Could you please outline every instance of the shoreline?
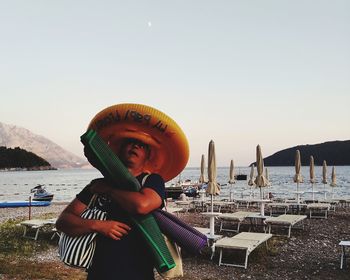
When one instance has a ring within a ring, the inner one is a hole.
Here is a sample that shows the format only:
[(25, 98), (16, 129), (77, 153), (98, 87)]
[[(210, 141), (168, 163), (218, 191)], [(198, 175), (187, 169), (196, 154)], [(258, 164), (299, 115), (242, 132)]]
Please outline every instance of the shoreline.
[[(0, 223), (6, 222), (8, 220), (13, 219), (17, 219), (21, 218), (28, 219), (29, 217), (29, 207), (14, 207), (12, 208), (0, 208)], [(55, 202), (50, 205), (51, 206), (39, 207), (31, 207), (31, 215), (32, 219), (39, 216), (46, 214), (59, 215), (68, 204), (68, 202)]]

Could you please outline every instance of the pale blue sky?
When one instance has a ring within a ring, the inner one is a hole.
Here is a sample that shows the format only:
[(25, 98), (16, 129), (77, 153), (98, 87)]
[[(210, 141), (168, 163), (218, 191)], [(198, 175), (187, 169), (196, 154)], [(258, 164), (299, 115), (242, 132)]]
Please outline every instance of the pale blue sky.
[(79, 137), (84, 131), (90, 119), (100, 110), (109, 105), (125, 102), (144, 103), (160, 109), (175, 119), (187, 135), (191, 152), (189, 166), (199, 166), (201, 154), (206, 154), (210, 139), (215, 140), (218, 166), (228, 166), (231, 159), (238, 165), (246, 165), (255, 160), (255, 146), (260, 143), (265, 157), (281, 149), (300, 144), (310, 144), (333, 140), (350, 139), (350, 1), (297, 0), (191, 1), (51, 1), (0, 1), (0, 95), (0, 121), (24, 127), (48, 138), (77, 155), (82, 155)]

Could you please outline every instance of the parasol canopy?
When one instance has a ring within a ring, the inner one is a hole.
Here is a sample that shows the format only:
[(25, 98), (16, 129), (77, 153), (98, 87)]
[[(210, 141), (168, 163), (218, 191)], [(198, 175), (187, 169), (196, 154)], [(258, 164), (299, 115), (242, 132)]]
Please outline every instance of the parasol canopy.
[(331, 177), (331, 182), (330, 186), (335, 187), (336, 187), (336, 177), (335, 168), (333, 165)]
[(255, 184), (254, 179), (255, 173), (254, 164), (251, 165), (250, 178), (248, 182), (249, 187), (250, 186), (254, 186)]
[(327, 178), (327, 164), (325, 160), (323, 161), (322, 174), (322, 182), (324, 185), (324, 199), (328, 198), (327, 197), (326, 185), (328, 181)]
[(263, 173), (264, 169), (263, 157), (262, 156), (260, 145), (258, 145), (256, 150), (256, 154), (257, 162), (256, 160), (257, 166), (257, 176), (254, 182), (255, 182), (255, 185), (260, 188), (262, 187), (266, 187), (268, 183), (267, 179), (266, 178)]
[(205, 181), (204, 173), (205, 171), (205, 160), (204, 153), (201, 158), (201, 167), (200, 171), (201, 171), (199, 182), (200, 183), (202, 183), (202, 185)]
[(269, 178), (268, 168), (266, 166), (265, 169), (265, 176), (267, 181), (267, 185), (270, 186), (271, 184)]
[(231, 160), (230, 165), (229, 178), (229, 182), (227, 183), (232, 184), (236, 183), (235, 182), (234, 173), (234, 164), (233, 160)]
[(208, 153), (208, 181), (207, 194), (212, 195), (219, 195), (220, 191), (219, 187), (216, 181), (216, 166), (215, 149), (215, 145), (213, 140), (211, 140), (209, 144)]
[(325, 160), (323, 161), (322, 174), (322, 182), (323, 184), (327, 184), (328, 180), (327, 179), (327, 164)]
[(300, 172), (301, 166), (300, 151), (298, 150), (296, 150), (295, 161), (295, 173), (296, 171), (294, 178), (294, 182), (297, 183), (302, 183), (303, 181), (303, 180), (302, 176)]
[(315, 178), (314, 165), (314, 160), (313, 156), (310, 156), (310, 183), (314, 184), (316, 182)]
[(312, 199), (314, 202), (315, 198), (314, 187), (314, 183), (316, 182), (315, 178), (314, 165), (314, 160), (313, 156), (310, 156), (310, 182), (312, 185)]
[(213, 195), (217, 195), (221, 192), (220, 191), (219, 187), (216, 181), (216, 168), (215, 147), (214, 142), (212, 139), (209, 144), (208, 153), (208, 186), (206, 191), (211, 197), (211, 204), (210, 221), (210, 236), (214, 236), (215, 229), (215, 217), (216, 215), (213, 210)]

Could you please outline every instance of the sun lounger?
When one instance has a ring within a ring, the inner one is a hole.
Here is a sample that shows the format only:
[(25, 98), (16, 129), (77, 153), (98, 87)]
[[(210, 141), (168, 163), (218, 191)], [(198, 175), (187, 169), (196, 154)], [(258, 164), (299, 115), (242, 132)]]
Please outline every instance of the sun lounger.
[(289, 238), (291, 234), (291, 230), (294, 225), (300, 222), (304, 222), (302, 221), (308, 217), (305, 215), (294, 215), (284, 214), (276, 217), (270, 217), (265, 220), (266, 225), (267, 223), (268, 228), (268, 232), (271, 233), (271, 230), (272, 226), (278, 226), (287, 227), (288, 229), (288, 238)]
[(167, 206), (166, 211), (173, 214), (175, 213), (176, 214), (184, 210), (182, 209), (184, 208), (174, 207), (168, 207)]
[[(223, 214), (219, 217), (221, 221), (220, 226), (220, 231), (230, 231), (239, 233), (240, 226), (243, 221), (250, 215), (254, 214), (254, 212), (240, 211), (232, 213), (225, 213)], [(229, 223), (236, 222), (237, 222), (237, 227), (236, 229), (232, 229), (226, 228), (223, 227), (225, 222), (231, 222)]]
[(183, 208), (184, 211), (187, 212), (192, 209), (193, 203), (193, 202), (189, 200), (183, 201), (178, 200), (178, 201), (175, 202), (176, 206), (179, 208)]
[[(28, 220), (20, 222), (19, 225), (20, 225), (24, 227), (24, 230), (23, 237), (32, 239), (36, 240), (38, 239), (39, 231), (44, 227), (49, 225), (54, 226), (56, 222), (56, 219), (31, 219), (33, 220)], [(34, 232), (33, 235), (29, 235), (32, 230)]]
[(222, 235), (216, 235), (216, 234), (212, 236), (210, 234), (210, 229), (208, 228), (199, 227), (195, 227), (193, 228), (197, 230), (201, 233), (205, 235), (206, 235), (208, 242), (208, 247), (210, 247), (212, 252), (211, 256), (211, 260), (214, 256), (215, 252), (215, 245), (217, 241), (218, 240), (222, 238)]
[(331, 211), (335, 212), (336, 208), (340, 203), (340, 200), (338, 199), (328, 199), (326, 200), (321, 200), (317, 202), (322, 203), (327, 203), (331, 205), (330, 207), (330, 211), (333, 210)]
[(350, 248), (350, 241), (342, 241), (338, 244), (340, 245), (342, 249), (341, 258), (340, 269), (343, 269), (343, 266), (346, 267), (346, 258), (350, 256), (349, 254), (346, 254), (346, 247)]
[[(214, 211), (219, 212), (223, 209), (230, 211), (231, 211), (234, 206), (235, 206), (235, 202), (229, 201), (213, 201), (213, 203)], [(206, 204), (207, 211), (210, 211), (211, 207), (211, 202), (209, 201), (207, 201)]]
[[(258, 233), (242, 232), (233, 237), (226, 237), (221, 239), (216, 242), (216, 248), (220, 248), (219, 265), (223, 265), (239, 267), (244, 267), (246, 270), (248, 263), (248, 258), (251, 252), (255, 249), (261, 244), (268, 241), (272, 236), (272, 234)], [(240, 264), (230, 263), (225, 263), (222, 261), (223, 251), (224, 249), (237, 250), (245, 250), (245, 256), (244, 265)]]
[(272, 216), (275, 209), (276, 214), (281, 212), (281, 209), (284, 214), (288, 214), (287, 213), (289, 209), (289, 204), (287, 203), (269, 203), (268, 202), (267, 207), (270, 211), (270, 216)]
[[(312, 218), (323, 218), (327, 219), (327, 215), (329, 210), (330, 210), (331, 204), (327, 203), (312, 203), (307, 205), (307, 209), (309, 209), (310, 216), (310, 220)], [(321, 215), (316, 215), (312, 216), (313, 211), (314, 212), (318, 213)]]

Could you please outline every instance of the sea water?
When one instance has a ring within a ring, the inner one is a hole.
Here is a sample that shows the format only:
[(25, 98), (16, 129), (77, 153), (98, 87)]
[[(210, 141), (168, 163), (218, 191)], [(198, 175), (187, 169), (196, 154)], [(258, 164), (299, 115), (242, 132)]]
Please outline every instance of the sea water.
[[(61, 202), (71, 201), (91, 180), (102, 176), (96, 169), (63, 169), (61, 170), (39, 171), (20, 171), (0, 172), (0, 201), (28, 200), (30, 193), (30, 189), (39, 184), (45, 185), (46, 189), (54, 194), (54, 201)], [(314, 185), (315, 199), (324, 199), (324, 191), (327, 191), (327, 198), (350, 198), (350, 166), (336, 166), (337, 187), (331, 188), (329, 184), (331, 181), (331, 167), (328, 167), (328, 184), (322, 184), (322, 166), (315, 166), (315, 172), (316, 182)], [(270, 192), (276, 197), (287, 198), (292, 198), (296, 196), (293, 192), (297, 190), (297, 185), (293, 181), (295, 171), (294, 167), (268, 167), (270, 186), (264, 190), (265, 193)], [(255, 197), (259, 197), (260, 189), (248, 186), (248, 183), (250, 171), (250, 167), (240, 167), (235, 169), (235, 174), (246, 174), (248, 180), (238, 181), (234, 184), (228, 184), (229, 178), (229, 167), (219, 167), (217, 170), (217, 181), (221, 186), (221, 192), (220, 197), (225, 198), (229, 196), (230, 190), (236, 198), (244, 198), (249, 196), (252, 192)], [(301, 196), (306, 200), (312, 198), (312, 186), (309, 182), (309, 167), (304, 166), (300, 169), (304, 179), (304, 183), (299, 183), (299, 191), (306, 192)], [(198, 181), (200, 174), (200, 168), (186, 168), (182, 173), (167, 184), (174, 183), (179, 180), (183, 181), (187, 179), (194, 181)]]

